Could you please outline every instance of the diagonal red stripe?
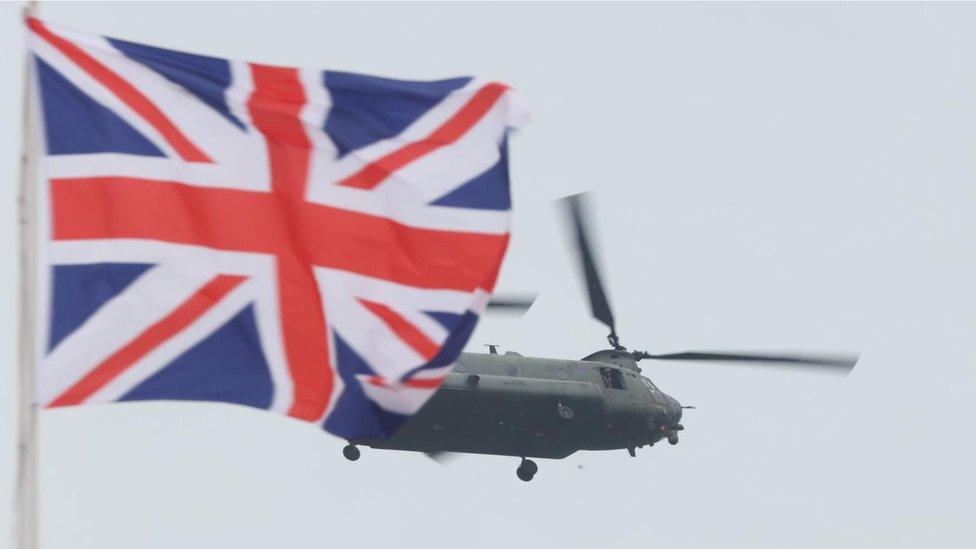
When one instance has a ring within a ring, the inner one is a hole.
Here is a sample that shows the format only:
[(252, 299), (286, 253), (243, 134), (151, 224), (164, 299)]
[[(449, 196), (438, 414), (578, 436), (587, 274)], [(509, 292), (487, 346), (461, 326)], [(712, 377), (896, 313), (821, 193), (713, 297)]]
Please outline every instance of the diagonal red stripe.
[(50, 403), (48, 407), (55, 407), (79, 404), (117, 377), (164, 342), (184, 329), (215, 305), (233, 289), (243, 281), (246, 277), (227, 275), (219, 275), (210, 281), (171, 312), (151, 326), (126, 345), (106, 359)]
[(31, 30), (65, 55), (96, 80), (105, 86), (122, 101), (136, 112), (158, 131), (169, 144), (173, 147), (183, 160), (194, 162), (212, 163), (211, 159), (184, 135), (166, 115), (144, 95), (124, 79), (73, 43), (53, 33), (39, 19), (29, 18), (26, 23)]
[(362, 299), (357, 300), (379, 318), (402, 340), (426, 360), (430, 360), (434, 358), (439, 350), (439, 346), (400, 314), (383, 304)]
[(373, 189), (398, 169), (442, 147), (455, 142), (480, 120), (492, 107), (507, 89), (505, 85), (498, 83), (490, 83), (483, 87), (458, 111), (425, 139), (408, 144), (401, 148), (386, 155), (364, 167), (354, 174), (339, 182), (340, 185), (364, 189)]
[(402, 381), (401, 383), (406, 386), (414, 388), (433, 389), (440, 387), (440, 386), (446, 378), (440, 377), (442, 378), (413, 378)]
[[(411, 378), (395, 383), (398, 385), (414, 388), (427, 389), (434, 389), (440, 387), (446, 377), (439, 377), (437, 378)], [(371, 376), (365, 380), (372, 385), (382, 387), (388, 387), (392, 384), (387, 383), (386, 379), (380, 376)]]

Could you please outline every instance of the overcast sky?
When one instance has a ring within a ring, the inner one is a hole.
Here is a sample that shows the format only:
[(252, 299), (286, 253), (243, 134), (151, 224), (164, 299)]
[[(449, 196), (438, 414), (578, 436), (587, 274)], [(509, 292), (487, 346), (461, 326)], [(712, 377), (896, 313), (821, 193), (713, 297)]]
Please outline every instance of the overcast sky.
[[(509, 82), (526, 97), (535, 118), (511, 143), (516, 228), (499, 290), (542, 293), (524, 319), (496, 318), (481, 323), (468, 349), (492, 342), (527, 355), (579, 358), (604, 345), (605, 330), (590, 318), (550, 201), (570, 193), (593, 189), (603, 261), (621, 336), (627, 346), (662, 352), (690, 349), (861, 351), (860, 364), (849, 378), (688, 363), (646, 364), (645, 371), (667, 393), (699, 409), (686, 413), (681, 444), (627, 452), (579, 453), (561, 461), (539, 460), (540, 472), (530, 484), (515, 479), (516, 458), (465, 456), (444, 467), (416, 454), (365, 449), (358, 463), (345, 462), (338, 439), (309, 425), (251, 409), (215, 404), (118, 404), (41, 413), (41, 538), (44, 549), (343, 547), (640, 547), (711, 548), (972, 547), (976, 541), (973, 419), (976, 415), (976, 258), (976, 4), (100, 4), (43, 2), (41, 16), (54, 23), (177, 49), (285, 65), (329, 68), (421, 79), (476, 74)], [(0, 518), (9, 514), (15, 467), (16, 201), (23, 39), (16, 2), (0, 5), (0, 164), (3, 168), (0, 293)]]

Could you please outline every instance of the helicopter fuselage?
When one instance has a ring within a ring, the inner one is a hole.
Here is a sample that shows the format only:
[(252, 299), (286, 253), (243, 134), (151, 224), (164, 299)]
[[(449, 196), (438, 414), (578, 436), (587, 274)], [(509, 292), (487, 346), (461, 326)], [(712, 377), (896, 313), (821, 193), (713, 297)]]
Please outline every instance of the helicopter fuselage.
[[(351, 439), (342, 454), (353, 462), (361, 456), (356, 445), (430, 453), (449, 452), (503, 455), (523, 458), (515, 473), (522, 481), (531, 481), (539, 468), (529, 457), (562, 459), (580, 450), (626, 449), (634, 456), (636, 448), (667, 438), (670, 444), (677, 444), (682, 408), (678, 401), (658, 390), (650, 380), (640, 375), (638, 360), (707, 361), (714, 363), (745, 363), (812, 368), (847, 373), (855, 366), (858, 356), (831, 356), (791, 353), (757, 353), (689, 351), (660, 354), (625, 350), (616, 331), (616, 322), (596, 264), (586, 228), (585, 200), (578, 194), (563, 199), (592, 316), (610, 329), (606, 339), (613, 349), (595, 352), (579, 361), (523, 357), (513, 352), (482, 354), (461, 354), (454, 369), (433, 396), (389, 438)], [(502, 300), (504, 308), (513, 305)]]
[(429, 453), (452, 452), (560, 459), (580, 450), (634, 449), (670, 436), (675, 442), (681, 416), (681, 405), (642, 376), (629, 352), (608, 350), (595, 353), (582, 360), (564, 360), (525, 357), (513, 352), (502, 354), (462, 353), (453, 371), (426, 404), (389, 438), (355, 440), (350, 442), (375, 448), (414, 451)]

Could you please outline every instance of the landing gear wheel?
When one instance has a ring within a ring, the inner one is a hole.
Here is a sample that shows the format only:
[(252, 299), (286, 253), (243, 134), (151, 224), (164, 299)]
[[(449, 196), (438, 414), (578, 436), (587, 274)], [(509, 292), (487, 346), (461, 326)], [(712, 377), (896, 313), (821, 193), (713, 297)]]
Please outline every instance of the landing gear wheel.
[(671, 431), (673, 432), (668, 433), (667, 437), (669, 444), (673, 445), (677, 445), (679, 441), (679, 437), (677, 432)]
[(536, 473), (538, 472), (538, 467), (536, 463), (531, 460), (523, 459), (522, 462), (516, 471), (518, 478), (526, 482), (531, 481)]
[(342, 451), (345, 458), (350, 461), (355, 461), (359, 459), (361, 454), (360, 450), (353, 444), (348, 444), (350, 445), (345, 446)]

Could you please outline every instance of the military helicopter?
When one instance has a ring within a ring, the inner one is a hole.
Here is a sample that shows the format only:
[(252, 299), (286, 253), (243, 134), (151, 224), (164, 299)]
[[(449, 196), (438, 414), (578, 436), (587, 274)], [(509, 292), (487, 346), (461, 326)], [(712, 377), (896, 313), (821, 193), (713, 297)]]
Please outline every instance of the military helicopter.
[[(499, 354), (493, 345), (488, 353), (463, 353), (439, 389), (417, 413), (389, 438), (351, 440), (342, 452), (350, 462), (360, 458), (359, 444), (373, 448), (423, 452), (436, 459), (448, 452), (512, 456), (522, 459), (516, 470), (517, 478), (529, 482), (539, 470), (532, 458), (562, 459), (580, 450), (626, 450), (635, 457), (637, 448), (652, 446), (664, 438), (672, 445), (678, 444), (683, 410), (689, 408), (660, 390), (649, 378), (641, 375), (640, 360), (679, 360), (764, 363), (804, 367), (846, 373), (854, 367), (857, 356), (835, 356), (698, 352), (656, 354), (628, 349), (620, 343), (608, 298), (597, 270), (588, 235), (583, 195), (574, 195), (561, 200), (568, 218), (593, 316), (608, 327), (610, 349), (599, 350), (579, 360), (526, 357), (514, 352)], [(492, 303), (493, 308), (523, 310), (531, 306), (531, 300), (507, 299)]]

